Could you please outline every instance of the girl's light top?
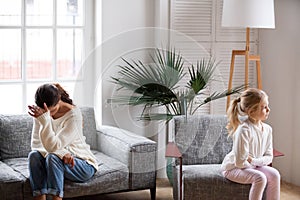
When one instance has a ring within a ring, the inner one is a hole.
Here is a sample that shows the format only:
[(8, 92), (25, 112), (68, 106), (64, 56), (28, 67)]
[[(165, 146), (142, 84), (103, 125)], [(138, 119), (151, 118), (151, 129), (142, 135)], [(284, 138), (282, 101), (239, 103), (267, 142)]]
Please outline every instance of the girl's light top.
[[(267, 165), (271, 163), (273, 158), (272, 133), (272, 128), (268, 124), (262, 123), (262, 130), (252, 123), (247, 119), (239, 126), (233, 135), (233, 144), (232, 151), (226, 155), (223, 161), (222, 166), (222, 170), (230, 170), (234, 168), (252, 168), (258, 166), (262, 166)], [(247, 160), (249, 155), (253, 158), (250, 164)]]

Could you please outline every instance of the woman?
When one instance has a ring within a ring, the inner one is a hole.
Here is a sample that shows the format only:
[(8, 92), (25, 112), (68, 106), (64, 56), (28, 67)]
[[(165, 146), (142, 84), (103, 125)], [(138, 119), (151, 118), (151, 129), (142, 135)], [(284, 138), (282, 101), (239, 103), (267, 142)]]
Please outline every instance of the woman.
[(35, 101), (36, 105), (28, 105), (29, 110), (28, 113), (34, 118), (34, 122), (32, 134), (31, 146), (32, 150), (29, 154), (29, 162), (30, 182), (35, 200), (46, 199), (46, 194), (53, 195), (54, 200), (62, 199), (63, 193), (64, 178), (76, 182), (84, 182), (88, 180), (94, 175), (98, 168), (95, 156), (92, 153), (88, 144), (86, 144), (82, 126), (83, 122), (81, 113), (79, 108), (74, 105), (67, 92), (58, 84), (44, 84), (37, 89), (35, 96)]

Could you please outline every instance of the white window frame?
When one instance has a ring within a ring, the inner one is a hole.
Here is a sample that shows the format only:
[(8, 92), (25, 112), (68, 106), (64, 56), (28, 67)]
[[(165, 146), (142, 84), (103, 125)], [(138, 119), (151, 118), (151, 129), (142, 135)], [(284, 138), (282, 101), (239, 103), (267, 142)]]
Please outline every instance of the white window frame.
[[(88, 87), (94, 84), (94, 74), (92, 69), (87, 72), (90, 74), (84, 74), (86, 70), (80, 72), (79, 78), (76, 79), (72, 78), (65, 79), (57, 78), (56, 67), (55, 65), (52, 65), (53, 74), (50, 79), (40, 79), (28, 80), (26, 76), (26, 66), (25, 62), (26, 54), (26, 48), (25, 43), (26, 39), (25, 30), (28, 28), (33, 28), (38, 29), (42, 26), (25, 26), (25, 0), (21, 0), (22, 2), (22, 9), (21, 13), (22, 21), (20, 26), (0, 26), (0, 31), (5, 28), (6, 29), (21, 29), (21, 39), (22, 43), (21, 58), (21, 79), (15, 80), (0, 80), (0, 86), (7, 85), (21, 85), (22, 89), (22, 100), (20, 101), (22, 104), (22, 109), (21, 113), (27, 113), (27, 105), (32, 102), (27, 102), (28, 90), (27, 84), (32, 83), (36, 84), (53, 83), (57, 82), (62, 85), (66, 84), (70, 85), (74, 84), (74, 90), (76, 86), (77, 92), (83, 93), (85, 89), (84, 87)], [(94, 8), (94, 0), (83, 0), (84, 4), (83, 26), (59, 26), (54, 23), (52, 26), (47, 27), (47, 28), (51, 27), (53, 31), (62, 28), (82, 28), (83, 34), (83, 41), (82, 48), (83, 46), (82, 59), (82, 65), (84, 65), (85, 59), (89, 56), (90, 52), (94, 50), (95, 43), (94, 38), (95, 31), (94, 30), (94, 17), (95, 13)], [(76, 105), (85, 105), (87, 104), (83, 94), (77, 95), (77, 99), (73, 99)], [(10, 94), (4, 94), (0, 90), (2, 98), (10, 98)], [(14, 111), (12, 108), (12, 111), (6, 114), (19, 114), (19, 111)], [(60, 0), (53, 0), (54, 5), (53, 7), (55, 13), (56, 11), (56, 2)], [(56, 45), (56, 34), (53, 34), (53, 39), (54, 45)], [(56, 52), (54, 52), (53, 60), (56, 60)], [(71, 98), (74, 98), (70, 91)], [(53, 45), (54, 50), (52, 51), (56, 51), (56, 49)], [(43, 25), (42, 28), (46, 28)], [(0, 102), (2, 104), (1, 99)]]

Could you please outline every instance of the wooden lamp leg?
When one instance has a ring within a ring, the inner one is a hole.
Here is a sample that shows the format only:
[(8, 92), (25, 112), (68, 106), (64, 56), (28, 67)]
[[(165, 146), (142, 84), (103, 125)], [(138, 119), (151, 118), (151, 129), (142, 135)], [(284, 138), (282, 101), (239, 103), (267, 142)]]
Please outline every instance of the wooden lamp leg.
[(257, 85), (258, 89), (262, 89), (261, 75), (260, 68), (260, 59), (256, 61), (256, 65), (257, 77)]
[[(232, 54), (230, 69), (230, 73), (228, 86), (228, 90), (230, 90), (232, 87), (233, 71), (234, 71), (235, 53), (235, 52), (233, 49)], [(226, 110), (228, 109), (230, 101), (230, 95), (228, 95), (227, 98), (227, 103)]]
[(245, 89), (246, 89), (248, 88), (249, 78), (248, 79), (249, 75), (249, 51), (245, 51), (245, 83), (244, 81), (245, 85)]

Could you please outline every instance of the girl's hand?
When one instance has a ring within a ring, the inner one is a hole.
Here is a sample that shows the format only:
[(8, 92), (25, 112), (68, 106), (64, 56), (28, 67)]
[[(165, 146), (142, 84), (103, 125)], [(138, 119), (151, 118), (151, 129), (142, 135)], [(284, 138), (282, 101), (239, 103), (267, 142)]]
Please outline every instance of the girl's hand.
[(36, 118), (40, 116), (46, 112), (48, 112), (48, 108), (45, 102), (44, 105), (44, 109), (34, 105), (30, 105), (28, 106), (29, 110), (28, 112), (31, 116)]
[(253, 158), (250, 156), (249, 155), (247, 161), (251, 164)]
[(75, 164), (74, 158), (70, 153), (66, 153), (68, 154), (65, 154), (63, 158), (63, 162), (66, 164), (68, 164), (72, 167), (70, 168), (73, 168)]

